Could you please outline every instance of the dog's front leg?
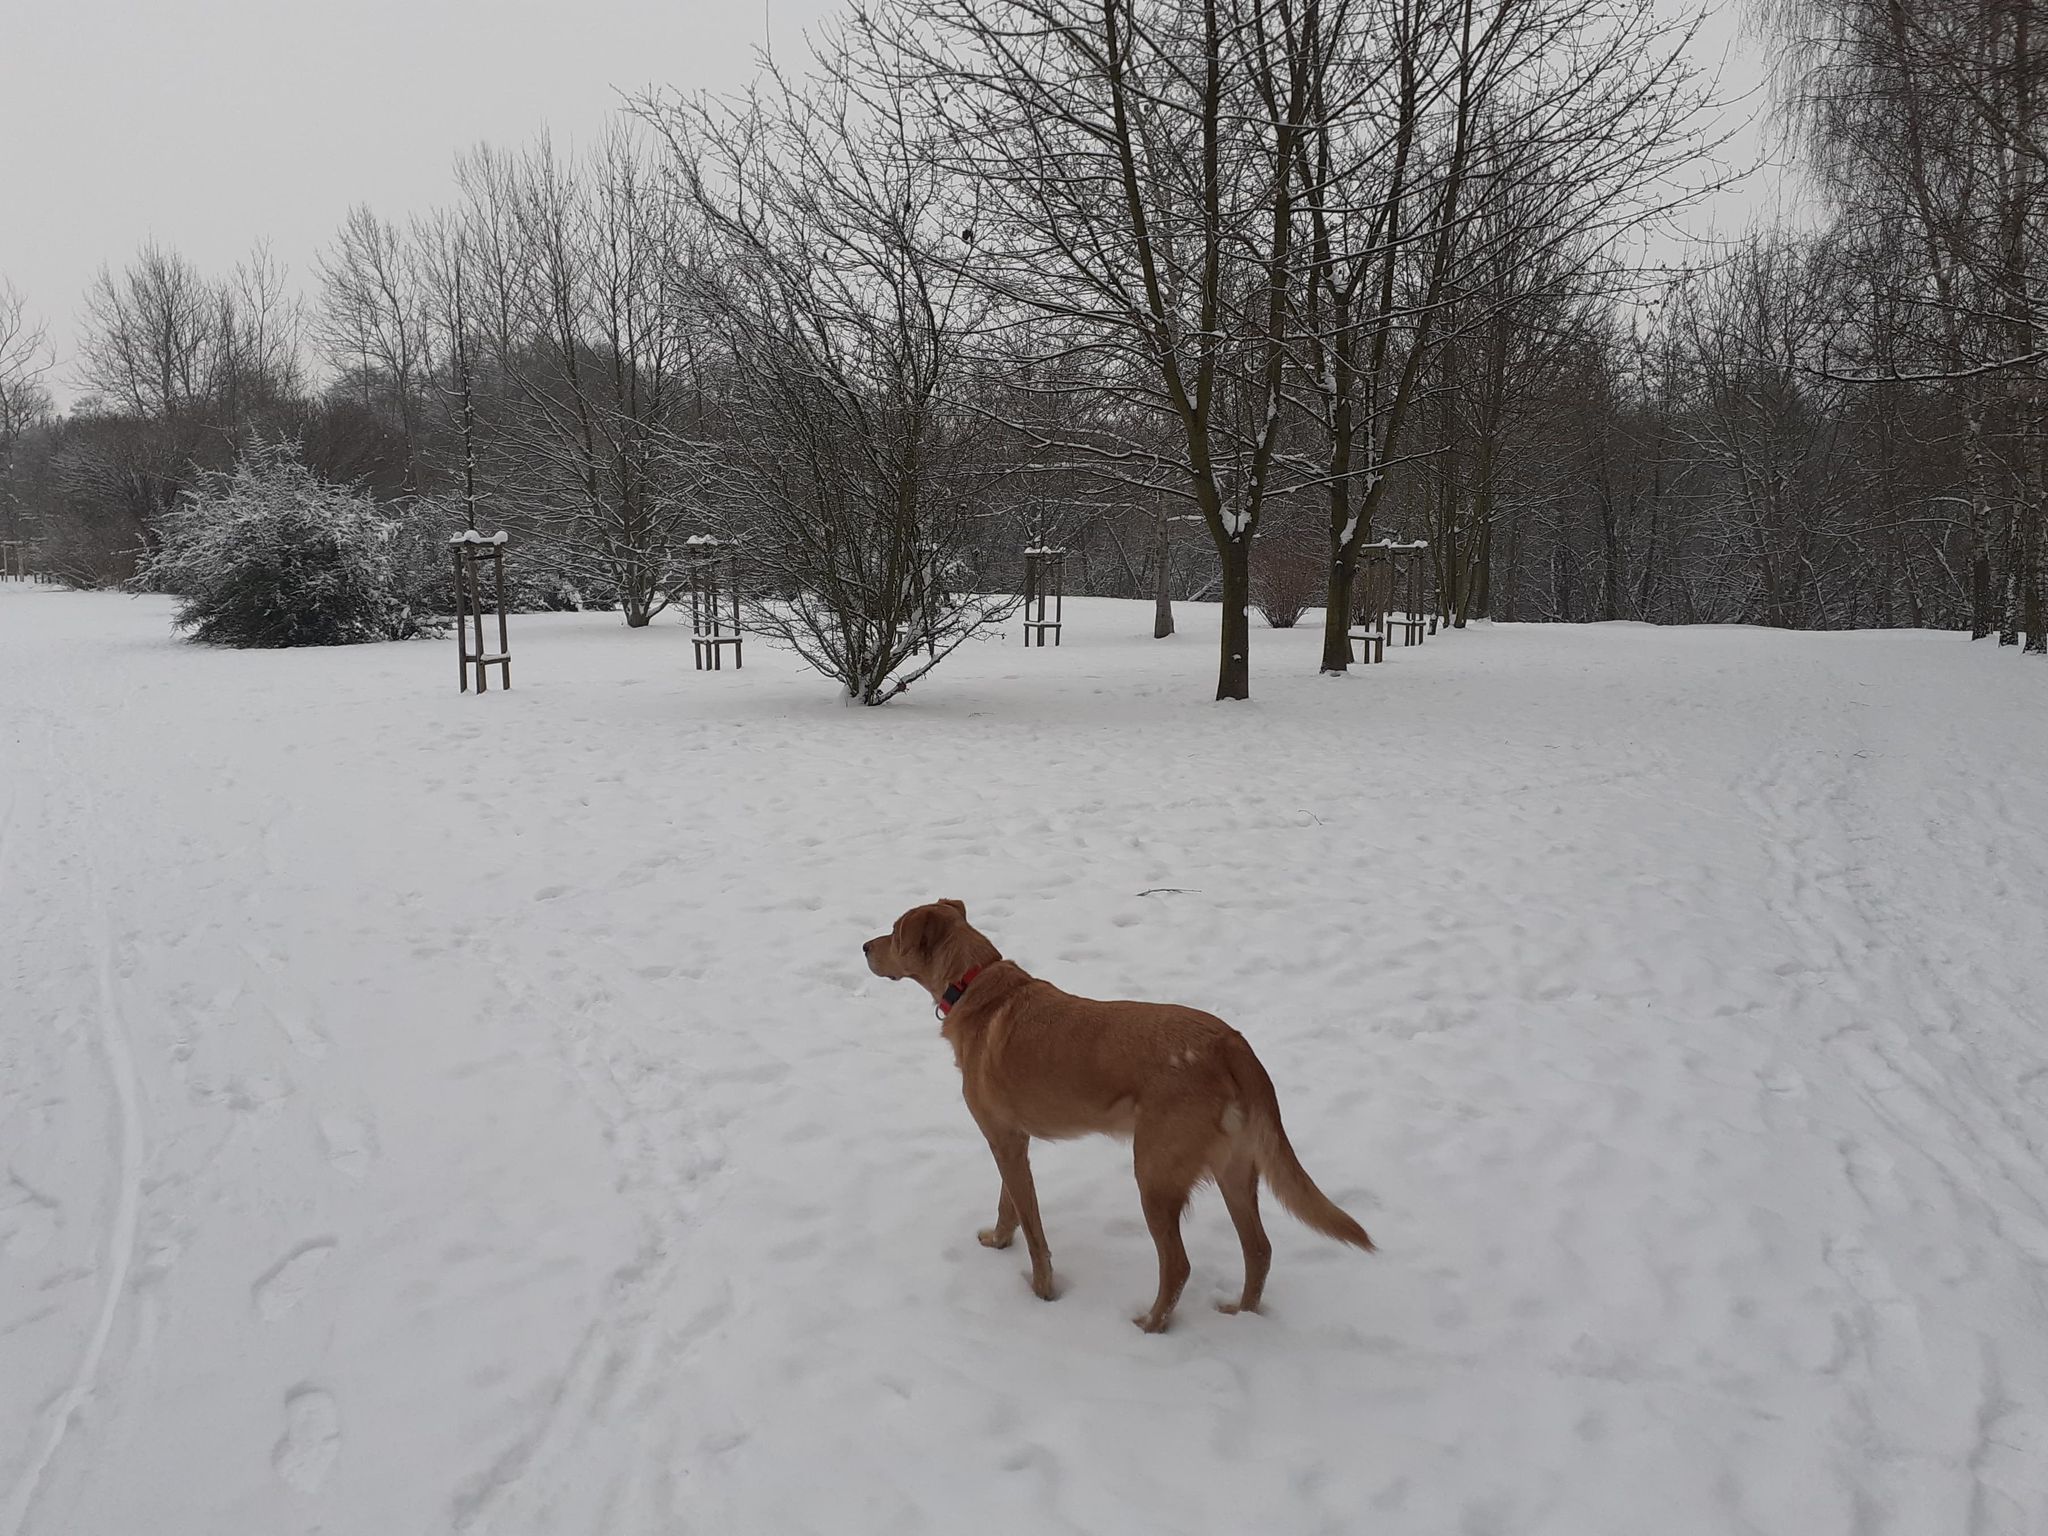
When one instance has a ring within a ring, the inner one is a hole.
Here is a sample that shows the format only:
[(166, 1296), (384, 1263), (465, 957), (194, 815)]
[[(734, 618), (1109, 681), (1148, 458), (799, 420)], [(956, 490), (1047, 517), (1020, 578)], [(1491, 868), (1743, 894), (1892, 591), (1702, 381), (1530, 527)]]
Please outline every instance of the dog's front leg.
[(1001, 1175), (1004, 1193), (995, 1235), (1003, 1235), (1002, 1220), (1006, 1212), (1013, 1213), (1017, 1224), (1022, 1226), (1031, 1260), (1031, 1285), (1034, 1293), (1044, 1300), (1054, 1300), (1056, 1291), (1049, 1249), (1042, 1227), (1028, 1155), (1028, 1136), (1021, 1132), (983, 1128)]
[(1007, 1185), (1003, 1185), (999, 1192), (999, 1204), (995, 1226), (982, 1229), (976, 1235), (983, 1246), (1003, 1250), (1011, 1245), (1018, 1222), (1016, 1207), (1010, 1196)]

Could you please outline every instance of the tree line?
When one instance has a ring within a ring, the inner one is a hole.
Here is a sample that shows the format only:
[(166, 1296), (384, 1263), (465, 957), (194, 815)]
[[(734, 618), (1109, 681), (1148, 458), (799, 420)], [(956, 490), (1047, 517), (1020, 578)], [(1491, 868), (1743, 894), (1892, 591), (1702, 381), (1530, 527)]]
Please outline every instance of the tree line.
[(1321, 609), (1323, 670), (1344, 671), (1359, 563), (1379, 539), (1428, 539), (1432, 601), (1446, 620), (1745, 622), (1804, 629), (1903, 624), (1956, 628), (2048, 650), (2044, 592), (2037, 31), (2027, 4), (1835, 0), (1763, 12), (1779, 43), (1783, 110), (1830, 205), (1819, 229), (1760, 229), (1675, 271), (1648, 271), (1644, 234), (1697, 197), (1712, 91), (1687, 62), (1697, 21), (1624, 0), (886, 0), (834, 29), (801, 79), (770, 70), (738, 98), (649, 96), (586, 153), (539, 142), (464, 156), (448, 207), (405, 221), (349, 210), (300, 300), (263, 252), (218, 278), (155, 246), (97, 277), (85, 299), (77, 408), (52, 412), (20, 300), (0, 301), (0, 517), (45, 568), (81, 585), (131, 580), (184, 495), (257, 443), (290, 440), (311, 472), (443, 525), (511, 529), (528, 604), (613, 606), (639, 628), (672, 603), (692, 535), (734, 539), (756, 617), (864, 701), (888, 699), (1003, 609), (1024, 546), (1064, 544), (1078, 590), (1155, 599), (1220, 599), (1219, 698), (1249, 694), (1252, 607), (1279, 624)]

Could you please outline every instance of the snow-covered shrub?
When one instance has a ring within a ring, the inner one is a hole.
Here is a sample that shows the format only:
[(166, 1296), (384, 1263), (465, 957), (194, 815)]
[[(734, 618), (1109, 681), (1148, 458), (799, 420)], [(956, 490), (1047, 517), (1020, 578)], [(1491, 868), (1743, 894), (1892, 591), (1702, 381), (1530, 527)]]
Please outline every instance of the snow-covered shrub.
[(514, 584), (516, 610), (522, 612), (580, 612), (591, 606), (582, 590), (573, 580), (552, 572), (544, 572), (537, 576)]
[[(621, 596), (602, 566), (594, 569), (560, 538), (532, 535), (516, 525), (509, 530), (515, 551), (508, 559), (509, 603), (514, 612), (576, 612), (618, 605)], [(648, 594), (649, 606), (658, 606), (660, 597)]]
[(409, 638), (437, 627), (434, 593), (444, 549), (426, 515), (382, 507), (361, 490), (324, 481), (302, 462), (295, 444), (252, 444), (228, 473), (209, 473), (161, 523), (161, 546), (146, 573), (154, 585), (183, 599), (176, 623), (201, 641), (244, 647), (323, 645)]

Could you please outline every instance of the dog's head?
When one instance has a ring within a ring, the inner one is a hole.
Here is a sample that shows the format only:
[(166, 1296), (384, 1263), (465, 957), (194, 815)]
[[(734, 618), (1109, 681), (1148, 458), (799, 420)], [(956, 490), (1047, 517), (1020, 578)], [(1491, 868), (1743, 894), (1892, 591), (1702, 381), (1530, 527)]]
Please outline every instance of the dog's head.
[(889, 979), (914, 979), (923, 981), (945, 969), (938, 963), (961, 936), (975, 933), (967, 924), (965, 904), (955, 899), (945, 899), (910, 909), (897, 919), (888, 933), (866, 941), (862, 948), (870, 969), (875, 975)]

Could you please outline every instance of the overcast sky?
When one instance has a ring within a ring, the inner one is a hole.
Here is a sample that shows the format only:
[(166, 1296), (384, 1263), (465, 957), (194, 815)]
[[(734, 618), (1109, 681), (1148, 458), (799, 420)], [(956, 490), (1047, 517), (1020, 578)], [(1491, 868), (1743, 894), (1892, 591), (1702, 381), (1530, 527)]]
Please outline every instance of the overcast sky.
[[(47, 323), (60, 360), (52, 385), (69, 400), (77, 313), (85, 286), (102, 262), (123, 263), (149, 237), (182, 251), (208, 274), (224, 273), (262, 237), (299, 283), (310, 286), (312, 260), (352, 203), (365, 202), (399, 218), (448, 199), (454, 155), (481, 141), (515, 145), (545, 126), (560, 140), (586, 142), (627, 93), (652, 84), (690, 89), (741, 85), (769, 24), (779, 57), (796, 55), (804, 32), (836, 9), (836, 0), (751, 0), (109, 0), (0, 0), (0, 269)], [(1754, 79), (1756, 51), (1738, 41), (1733, 0), (1727, 0), (1708, 52), (1734, 45), (1733, 83)], [(1761, 194), (1754, 190), (1713, 214), (1725, 226)]]

